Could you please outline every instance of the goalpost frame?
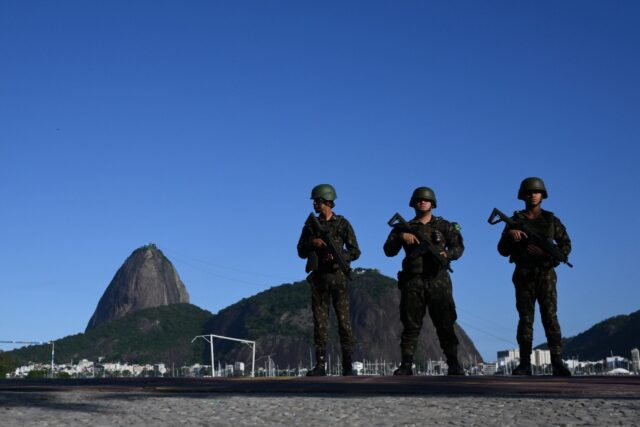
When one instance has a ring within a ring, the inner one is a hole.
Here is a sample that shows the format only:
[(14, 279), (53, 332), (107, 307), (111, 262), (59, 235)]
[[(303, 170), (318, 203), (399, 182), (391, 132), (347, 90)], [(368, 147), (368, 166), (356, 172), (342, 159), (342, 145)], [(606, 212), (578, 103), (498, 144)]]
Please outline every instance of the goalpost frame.
[(215, 377), (214, 352), (213, 345), (213, 338), (224, 339), (239, 342), (252, 346), (252, 364), (251, 377), (255, 377), (255, 341), (246, 340), (224, 336), (212, 334), (208, 334), (206, 335), (200, 335), (193, 338), (191, 344), (199, 338), (204, 340), (210, 344), (211, 361), (212, 377)]

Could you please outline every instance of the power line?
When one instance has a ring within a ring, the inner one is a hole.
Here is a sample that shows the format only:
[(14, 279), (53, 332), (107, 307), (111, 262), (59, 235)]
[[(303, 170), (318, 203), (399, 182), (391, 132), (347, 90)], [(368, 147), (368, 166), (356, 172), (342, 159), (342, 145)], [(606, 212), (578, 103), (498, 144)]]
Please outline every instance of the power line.
[(254, 287), (266, 288), (274, 285), (254, 282), (230, 277), (213, 272), (209, 269), (203, 268), (179, 257), (174, 258), (180, 260), (184, 264), (192, 268), (206, 273), (214, 277), (225, 280), (240, 283)]
[(511, 340), (509, 340), (499, 336), (480, 328), (473, 326), (469, 324), (466, 324), (466, 322), (462, 322), (458, 321), (458, 323), (462, 325), (465, 329), (470, 328), (468, 329), (473, 329), (484, 334), (492, 337), (500, 341), (502, 341), (508, 343), (513, 346), (516, 344)]
[(209, 267), (234, 271), (254, 276), (259, 276), (281, 280), (287, 281), (288, 279), (282, 276), (253, 271), (212, 263), (212, 262), (196, 258), (186, 254), (181, 253), (170, 248), (167, 252), (174, 254), (179, 256), (205, 265)]
[(463, 315), (472, 317), (476, 319), (491, 325), (493, 328), (497, 328), (501, 329), (506, 332), (512, 333), (512, 329), (505, 326), (504, 323), (500, 323), (492, 320), (487, 319), (483, 317), (459, 307), (456, 307), (457, 312), (463, 314)]

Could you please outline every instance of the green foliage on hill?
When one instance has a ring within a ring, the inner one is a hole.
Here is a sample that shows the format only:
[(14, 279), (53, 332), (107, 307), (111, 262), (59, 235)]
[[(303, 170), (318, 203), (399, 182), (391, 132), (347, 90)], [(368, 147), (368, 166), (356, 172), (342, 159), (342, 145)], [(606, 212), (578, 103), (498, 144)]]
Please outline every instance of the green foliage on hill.
[[(220, 311), (217, 316), (223, 317), (228, 314), (241, 311), (244, 315), (244, 325), (237, 325), (236, 332), (248, 337), (256, 337), (272, 335), (277, 335), (295, 337), (305, 337), (311, 340), (311, 322), (304, 322), (301, 317), (311, 321), (311, 299), (309, 283), (305, 281), (289, 284), (285, 284), (271, 288), (256, 295), (238, 302)], [(360, 291), (370, 295), (373, 301), (378, 301), (381, 296), (391, 288), (397, 286), (395, 281), (380, 274), (377, 270), (369, 269), (357, 269), (353, 274), (354, 280), (349, 284), (352, 293)]]
[(353, 284), (354, 290), (365, 290), (371, 297), (376, 298), (382, 297), (387, 292), (391, 289), (397, 288), (397, 282), (393, 279), (383, 275), (381, 275), (377, 269), (356, 269), (354, 275), (354, 280)]
[(253, 297), (240, 306), (246, 308), (245, 329), (246, 335), (255, 337), (269, 335), (289, 335), (298, 336), (303, 335), (307, 332), (297, 324), (286, 321), (286, 314), (301, 310), (310, 310), (310, 294), (307, 282), (299, 282), (294, 284), (287, 284), (272, 288)]
[(6, 374), (12, 372), (16, 368), (16, 364), (14, 358), (8, 353), (4, 352), (0, 352), (0, 378), (4, 378)]
[[(189, 343), (194, 336), (202, 334), (204, 325), (213, 317), (211, 313), (189, 304), (174, 304), (140, 311), (97, 328), (87, 333), (73, 335), (55, 341), (55, 363), (68, 363), (82, 359), (97, 360), (102, 357), (104, 362), (116, 361), (134, 363), (193, 363), (199, 361), (203, 346), (201, 342)], [(33, 362), (47, 363), (51, 357), (51, 345), (41, 345), (24, 347), (10, 352), (18, 364)]]
[[(562, 353), (564, 358), (572, 358), (576, 357), (582, 360), (599, 360), (614, 355), (630, 358), (630, 351), (634, 348), (640, 348), (640, 310), (627, 315), (621, 315), (615, 316), (598, 323), (580, 334), (562, 340)], [(535, 348), (548, 349), (546, 343)]]
[(586, 331), (573, 337), (567, 339), (563, 344), (563, 355), (566, 357), (572, 357), (577, 356), (583, 360), (598, 360), (609, 356), (612, 354), (629, 358), (631, 349), (640, 347), (640, 310), (627, 315), (620, 315), (605, 320), (595, 325)]

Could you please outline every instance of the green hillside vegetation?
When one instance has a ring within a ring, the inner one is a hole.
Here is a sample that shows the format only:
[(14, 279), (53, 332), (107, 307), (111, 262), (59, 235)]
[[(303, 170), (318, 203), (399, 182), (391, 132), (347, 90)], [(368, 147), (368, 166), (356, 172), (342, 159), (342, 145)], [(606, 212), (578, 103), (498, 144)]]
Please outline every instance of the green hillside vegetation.
[[(615, 316), (598, 323), (580, 334), (562, 340), (562, 349), (563, 357), (567, 359), (572, 358), (595, 361), (611, 356), (611, 354), (629, 358), (632, 348), (640, 348), (640, 310), (627, 315), (621, 315)], [(548, 349), (547, 343), (535, 347), (541, 349)]]
[(0, 378), (4, 378), (6, 374), (12, 372), (17, 366), (15, 361), (12, 356), (8, 353), (0, 351)]
[(595, 325), (586, 331), (573, 337), (566, 339), (563, 345), (563, 355), (566, 357), (578, 357), (582, 360), (600, 360), (613, 354), (629, 358), (631, 349), (640, 347), (640, 310), (627, 315), (621, 315), (609, 318)]
[[(243, 313), (242, 318), (230, 325), (236, 335), (248, 337), (257, 337), (269, 335), (282, 335), (306, 338), (310, 343), (312, 339), (311, 321), (311, 297), (309, 284), (306, 280), (290, 284), (285, 284), (274, 287), (231, 305), (220, 311), (212, 320), (211, 329), (216, 329), (227, 316), (236, 313)], [(353, 273), (354, 279), (350, 284), (350, 293), (364, 292), (376, 301), (386, 292), (396, 287), (396, 282), (380, 274), (377, 270), (369, 269), (358, 269)], [(335, 323), (335, 315), (331, 309), (331, 321)]]
[[(231, 305), (219, 312), (212, 320), (212, 329), (223, 318), (228, 314), (239, 312), (244, 314), (243, 323), (236, 323), (233, 328), (235, 333), (245, 337), (259, 337), (269, 335), (282, 335), (306, 338), (310, 343), (312, 338), (312, 331), (308, 322), (302, 322), (299, 316), (294, 314), (302, 314), (304, 318), (310, 319), (311, 309), (311, 297), (309, 284), (305, 280), (291, 284), (285, 284), (274, 287)], [(354, 280), (349, 284), (351, 293), (364, 292), (370, 296), (372, 300), (377, 301), (385, 293), (397, 286), (395, 281), (380, 274), (376, 269), (357, 269), (354, 275)], [(333, 310), (331, 320), (335, 322)]]
[(249, 337), (257, 337), (267, 335), (281, 335), (304, 336), (308, 335), (308, 331), (298, 325), (282, 321), (285, 314), (302, 308), (310, 310), (310, 296), (308, 284), (304, 282), (299, 282), (295, 284), (287, 284), (271, 288), (248, 299), (244, 299), (237, 303), (223, 310), (218, 314), (223, 315), (226, 310), (239, 310), (246, 313), (245, 324), (242, 335)]
[[(190, 343), (193, 337), (202, 334), (204, 325), (213, 317), (211, 313), (189, 304), (174, 304), (140, 311), (97, 328), (89, 332), (73, 335), (55, 341), (55, 363), (64, 363), (77, 362), (82, 359), (97, 360), (101, 357), (103, 362), (153, 363), (199, 363), (203, 348), (202, 342)], [(9, 352), (20, 366), (31, 362), (47, 363), (51, 357), (51, 345), (38, 345), (26, 347)]]

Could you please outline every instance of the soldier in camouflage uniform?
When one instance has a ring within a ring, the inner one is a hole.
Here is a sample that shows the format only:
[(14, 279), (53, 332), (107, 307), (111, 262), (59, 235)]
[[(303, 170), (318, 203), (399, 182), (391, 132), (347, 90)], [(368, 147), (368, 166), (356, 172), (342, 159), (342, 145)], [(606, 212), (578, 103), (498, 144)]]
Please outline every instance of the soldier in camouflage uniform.
[[(307, 222), (303, 228), (297, 247), (298, 254), (302, 259), (307, 259), (306, 272), (310, 273), (307, 279), (311, 286), (312, 306), (314, 321), (314, 340), (316, 352), (316, 365), (306, 376), (326, 376), (326, 346), (328, 339), (329, 307), (332, 302), (337, 318), (342, 353), (343, 375), (352, 375), (352, 358), (353, 340), (350, 321), (347, 277), (340, 269), (335, 259), (327, 249), (327, 244), (314, 231), (313, 227)], [(318, 219), (321, 224), (330, 229), (336, 248), (343, 251), (343, 257), (347, 263), (359, 258), (360, 252), (354, 231), (347, 219), (332, 212), (337, 196), (334, 188), (328, 184), (321, 184), (313, 188), (311, 196), (315, 213), (319, 214)]]
[[(506, 227), (498, 244), (498, 250), (501, 255), (510, 257), (510, 262), (515, 263), (515, 269), (512, 279), (515, 286), (516, 304), (519, 315), (517, 338), (520, 350), (520, 364), (512, 371), (513, 375), (531, 375), (531, 359), (535, 302), (539, 303), (541, 316), (551, 356), (553, 376), (571, 376), (570, 371), (565, 367), (561, 357), (561, 331), (557, 316), (556, 274), (554, 269), (559, 263), (540, 248), (527, 241), (527, 236), (523, 231)], [(554, 214), (541, 208), (542, 200), (547, 198), (548, 194), (542, 179), (535, 177), (523, 179), (518, 192), (518, 199), (525, 201), (525, 210), (515, 212), (512, 219), (527, 226), (531, 231), (556, 243), (561, 253), (567, 257), (571, 250), (571, 242), (564, 226)]]
[[(398, 282), (401, 293), (400, 314), (403, 327), (401, 338), (402, 363), (393, 375), (413, 375), (413, 357), (427, 307), (437, 333), (441, 347), (447, 359), (448, 375), (464, 375), (464, 371), (459, 364), (457, 355), (458, 341), (454, 331), (454, 325), (457, 318), (452, 292), (452, 283), (448, 270), (440, 265), (431, 257), (426, 254), (420, 257), (412, 258), (406, 255), (402, 263), (402, 270), (398, 275)], [(412, 227), (417, 227), (423, 236), (427, 236), (443, 257), (448, 260), (456, 260), (463, 254), (464, 247), (459, 225), (432, 214), (432, 210), (437, 204), (433, 190), (427, 187), (419, 187), (414, 191), (409, 204), (415, 211), (415, 218), (407, 223)], [(384, 253), (390, 257), (397, 255), (402, 247), (406, 254), (420, 243), (417, 236), (394, 228), (384, 245)]]

